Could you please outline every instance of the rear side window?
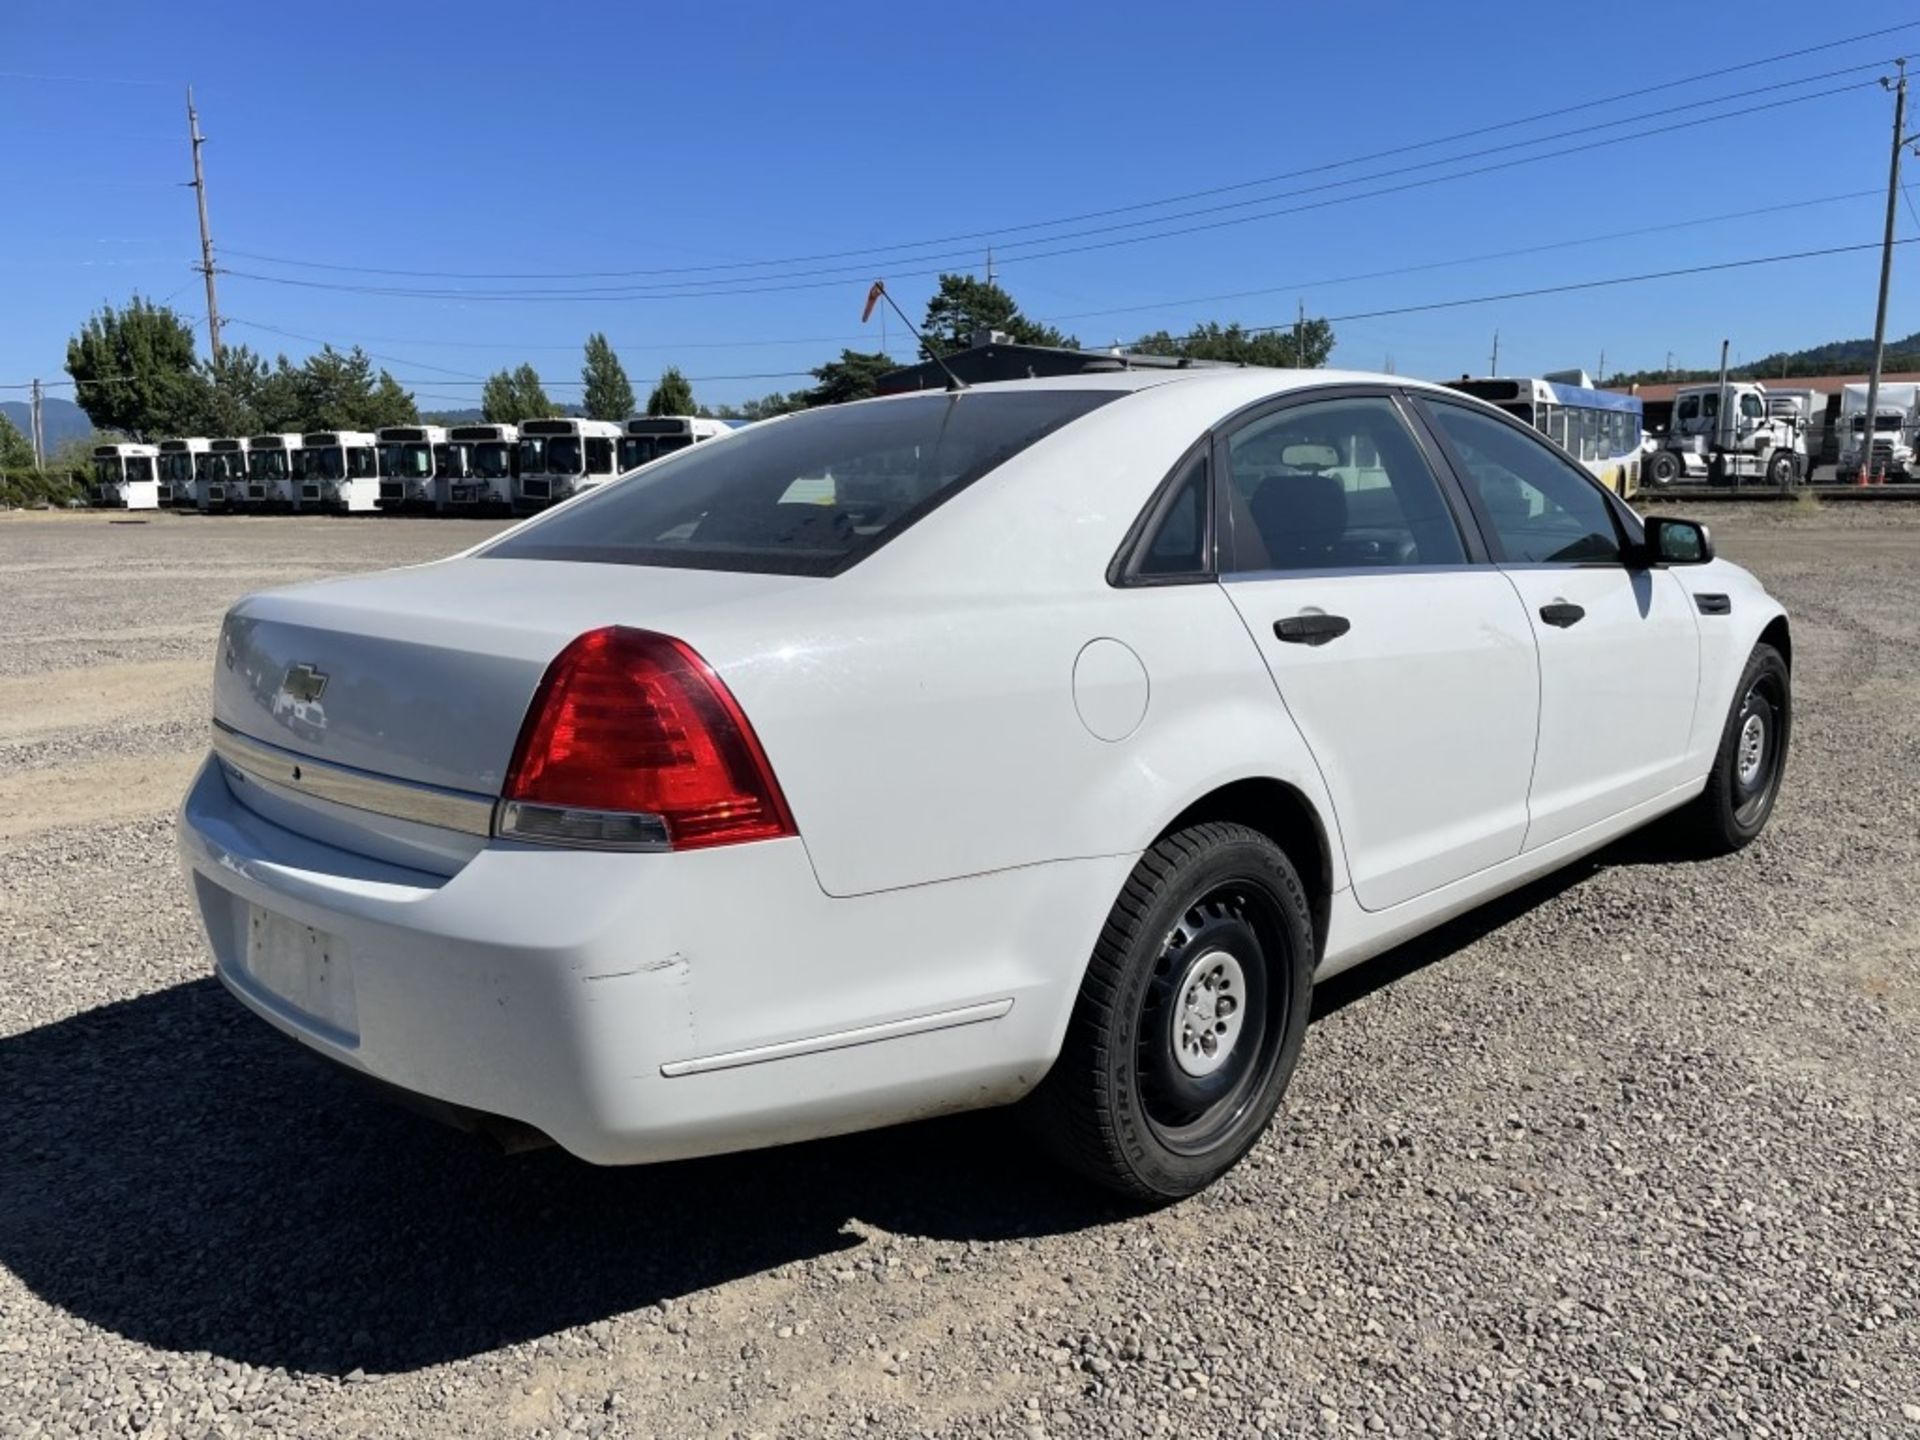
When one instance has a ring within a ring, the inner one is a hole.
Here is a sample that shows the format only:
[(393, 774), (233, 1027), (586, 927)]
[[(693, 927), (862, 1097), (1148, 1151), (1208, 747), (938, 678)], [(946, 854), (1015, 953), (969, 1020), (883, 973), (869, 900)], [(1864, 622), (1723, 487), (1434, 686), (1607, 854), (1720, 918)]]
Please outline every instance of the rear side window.
[(1055, 430), (1126, 392), (1088, 390), (1032, 390), (919, 396), (808, 411), (679, 452), (674, 458), (607, 486), (503, 539), (482, 554), (502, 558), (559, 560), (822, 576), (846, 569), (971, 483)]

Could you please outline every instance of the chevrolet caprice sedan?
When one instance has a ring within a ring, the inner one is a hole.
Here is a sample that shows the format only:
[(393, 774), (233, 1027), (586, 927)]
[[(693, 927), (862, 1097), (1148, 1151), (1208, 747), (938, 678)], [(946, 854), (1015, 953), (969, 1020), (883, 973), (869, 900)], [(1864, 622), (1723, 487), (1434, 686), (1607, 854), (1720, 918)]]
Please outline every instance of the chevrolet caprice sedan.
[(1637, 516), (1542, 435), (1476, 399), (1391, 376), (1220, 369), (1112, 373), (926, 393), (804, 412), (678, 453), (443, 562), (251, 596), (227, 615), (216, 661), (211, 754), (185, 798), (178, 828), (187, 878), (223, 982), (248, 1009), (322, 1055), (472, 1123), (536, 1133), (595, 1163), (643, 1162), (762, 1146), (1019, 1100), (1058, 1157), (1117, 1190), (1149, 1202), (1194, 1193), (1236, 1162), (1270, 1123), (1301, 1049), (1314, 983), (1663, 816), (1705, 854), (1735, 851), (1762, 831), (1779, 790), (1791, 727), (1789, 622), (1754, 577), (1716, 557), (1704, 526)]

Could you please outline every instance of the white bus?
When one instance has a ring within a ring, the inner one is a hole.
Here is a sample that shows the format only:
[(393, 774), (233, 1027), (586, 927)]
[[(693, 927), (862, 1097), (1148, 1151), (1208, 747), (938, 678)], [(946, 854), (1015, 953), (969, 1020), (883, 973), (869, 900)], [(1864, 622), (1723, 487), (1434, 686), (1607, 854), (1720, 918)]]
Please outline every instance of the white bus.
[(1608, 488), (1624, 498), (1637, 492), (1640, 482), (1640, 465), (1644, 407), (1640, 398), (1591, 387), (1584, 372), (1571, 372), (1568, 377), (1464, 377), (1443, 384), (1491, 403), (1526, 422), (1564, 448)]
[(519, 468), (519, 430), (515, 425), (487, 423), (449, 427), (444, 459), (438, 468), (440, 477), (440, 508), (444, 510), (510, 509), (514, 506)]
[(262, 505), (298, 509), (299, 485), (294, 477), (303, 437), (294, 431), (255, 435), (246, 441), (246, 473), (248, 497)]
[(434, 506), (436, 501), (436, 468), (439, 450), (446, 442), (446, 428), (434, 425), (383, 426), (376, 434), (379, 483), (378, 502), (381, 509), (393, 510)]
[(619, 423), (579, 418), (526, 420), (519, 428), (520, 475), (516, 495), (516, 509), (533, 511), (604, 483), (616, 475), (616, 445), (623, 431)]
[(294, 469), (300, 508), (330, 509), (352, 513), (372, 512), (378, 508), (379, 484), (375, 436), (369, 432), (321, 431), (302, 434), (300, 450), (296, 452)]
[(130, 442), (97, 445), (92, 452), (93, 483), (92, 498), (95, 505), (140, 510), (157, 509), (159, 504), (156, 468), (159, 451), (153, 445)]
[(210, 442), (201, 436), (162, 440), (159, 444), (157, 461), (158, 502), (163, 505), (191, 506), (196, 503), (199, 483), (206, 471)]
[(623, 474), (648, 463), (660, 456), (730, 433), (731, 427), (722, 420), (692, 416), (635, 416), (625, 422), (625, 432), (619, 443), (619, 471)]
[(256, 502), (248, 472), (249, 459), (248, 442), (244, 437), (224, 437), (211, 440), (209, 452), (200, 466), (195, 488), (195, 504), (202, 513), (231, 509)]

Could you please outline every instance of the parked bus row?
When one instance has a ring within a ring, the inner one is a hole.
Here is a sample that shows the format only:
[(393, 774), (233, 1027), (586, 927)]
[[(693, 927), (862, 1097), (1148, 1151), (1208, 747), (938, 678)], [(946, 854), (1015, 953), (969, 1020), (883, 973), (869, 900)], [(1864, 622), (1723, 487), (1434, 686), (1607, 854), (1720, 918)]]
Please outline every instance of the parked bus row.
[(152, 444), (121, 442), (94, 447), (90, 498), (95, 506), (143, 510), (166, 507), (213, 512), (249, 511), (392, 512), (475, 514), (530, 513), (599, 485), (673, 451), (729, 432), (729, 422), (690, 416), (636, 417), (622, 423), (578, 418), (534, 419), (521, 424), (405, 425), (366, 431), (291, 432), (226, 438), (184, 437)]
[(1642, 402), (1636, 397), (1596, 388), (1584, 371), (1566, 371), (1539, 377), (1462, 377), (1444, 384), (1489, 402), (1519, 418), (1563, 447), (1605, 486), (1625, 498), (1640, 488), (1644, 419)]

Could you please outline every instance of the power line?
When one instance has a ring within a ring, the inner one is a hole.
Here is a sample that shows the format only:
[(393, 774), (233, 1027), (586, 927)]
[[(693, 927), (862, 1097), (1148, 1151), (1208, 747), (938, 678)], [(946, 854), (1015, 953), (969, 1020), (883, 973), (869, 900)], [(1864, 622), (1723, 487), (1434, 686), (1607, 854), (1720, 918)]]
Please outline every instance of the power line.
[[(1171, 238), (1317, 210), (1493, 173), (1604, 147), (1870, 88), (1877, 82), (1869, 80), (1831, 90), (1782, 99), (1527, 156), (1517, 157), (1441, 176), (1432, 176), (1372, 190), (1167, 230), (1033, 252), (1015, 257), (1016, 262), (1060, 257)], [(739, 285), (732, 288), (690, 289), (695, 282), (682, 282), (663, 294), (661, 287), (600, 287), (536, 290), (467, 290), (372, 286), (265, 275), (222, 268), (222, 274), (289, 287), (397, 298), (479, 301), (650, 301), (728, 297), (829, 288), (849, 283), (867, 272), (843, 272), (833, 279), (801, 280), (795, 277), (759, 277), (776, 283)], [(896, 273), (895, 278), (914, 278), (943, 273), (940, 268)], [(1360, 183), (1398, 172), (1384, 172), (1342, 184)], [(1081, 232), (1089, 235), (1128, 227), (1132, 224)]]
[[(1039, 322), (1054, 325), (1104, 316), (1160, 311), (1387, 278), (1622, 240), (1837, 203), (1881, 194), (1878, 189), (1865, 189), (1779, 203), (1736, 212), (1718, 211), (1710, 215), (1619, 231), (1579, 236), (1532, 245), (1389, 268), (1307, 280), (1294, 280), (1253, 289), (1038, 316)], [(749, 349), (806, 344), (847, 344), (872, 340), (870, 335), (840, 335), (719, 341), (681, 341), (634, 345), (611, 340), (614, 349), (628, 353), (647, 350), (674, 352), (691, 349)], [(367, 337), (369, 341), (500, 352), (579, 351), (579, 344), (531, 345), (515, 340), (483, 341), (442, 341), (429, 337)], [(327, 342), (291, 332), (272, 332), (316, 344)], [(229, 318), (228, 323), (272, 330), (255, 322)], [(399, 364), (415, 363), (392, 357)]]
[[(1504, 292), (1321, 317), (1329, 324), (1411, 314), (1667, 279), (1880, 249), (1880, 241), (1867, 243), (1777, 254), (1709, 264)], [(1292, 321), (1275, 324), (1246, 327), (1250, 333), (1266, 333), (1290, 329)], [(1920, 243), (1920, 237), (1894, 241), (1896, 245)]]
[[(411, 278), (466, 279), (612, 279), (764, 269), (824, 261), (887, 256), (902, 252), (990, 239), (1184, 203), (1384, 159), (1617, 103), (1623, 98), (1617, 91), (1611, 95), (1345, 159), (1185, 193), (1049, 219), (894, 244), (763, 260), (635, 270), (554, 272), (458, 272), (354, 266), (270, 256), (256, 252), (230, 251), (237, 256), (289, 266)], [(1684, 77), (1689, 84), (1755, 69), (1920, 27), (1915, 20)], [(1878, 61), (1788, 81), (1720, 99), (1788, 87), (1880, 65)], [(1583, 129), (1602, 128), (1721, 102), (1705, 99)], [(1016, 244), (1050, 243), (1063, 237), (1053, 236)], [(1549, 136), (1513, 144), (1532, 144), (1559, 137)], [(1427, 164), (1453, 163), (1469, 154)]]

